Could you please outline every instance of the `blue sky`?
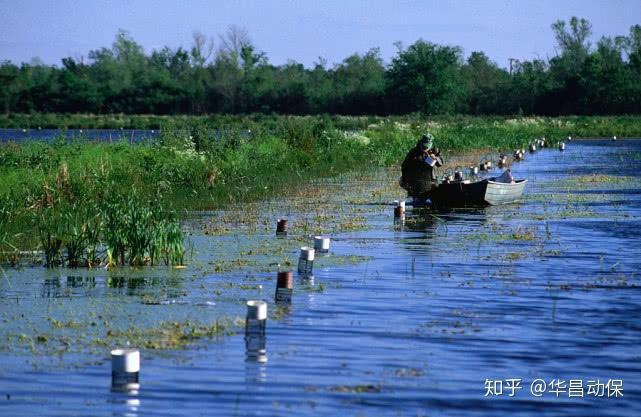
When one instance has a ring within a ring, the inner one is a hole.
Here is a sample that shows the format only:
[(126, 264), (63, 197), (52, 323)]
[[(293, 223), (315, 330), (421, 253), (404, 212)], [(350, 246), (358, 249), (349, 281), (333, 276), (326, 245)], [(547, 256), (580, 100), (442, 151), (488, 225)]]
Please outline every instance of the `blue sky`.
[(627, 35), (632, 24), (641, 24), (641, 0), (524, 0), (450, 1), (315, 0), (246, 0), (224, 1), (187, 0), (181, 1), (151, 0), (0, 0), (0, 60), (10, 60), (15, 63), (28, 62), (34, 57), (39, 57), (47, 64), (59, 65), (63, 57), (86, 57), (90, 50), (112, 45), (117, 29), (125, 29), (148, 52), (165, 46), (190, 48), (192, 41), (192, 33), (197, 30), (208, 36), (217, 37), (233, 24), (246, 28), (258, 49), (267, 53), (270, 62), (279, 65), (291, 59), (309, 66), (323, 56), (331, 66), (356, 52), (363, 53), (373, 47), (380, 47), (383, 58), (388, 63), (396, 52), (395, 41), (401, 41), (406, 47), (420, 38), (439, 44), (462, 47), (466, 57), (471, 51), (483, 51), (500, 66), (506, 68), (509, 58), (523, 59), (546, 58), (555, 55), (555, 44), (550, 25), (558, 19), (568, 20), (572, 16), (587, 18), (593, 25), (593, 42), (602, 36)]

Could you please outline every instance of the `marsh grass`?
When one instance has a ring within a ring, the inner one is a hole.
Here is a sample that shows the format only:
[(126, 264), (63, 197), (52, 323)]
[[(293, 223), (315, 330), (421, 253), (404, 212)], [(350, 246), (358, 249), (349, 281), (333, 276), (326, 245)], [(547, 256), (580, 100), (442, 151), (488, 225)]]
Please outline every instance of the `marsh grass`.
[(124, 265), (140, 266), (147, 264), (153, 265), (161, 261), (168, 265), (181, 265), (184, 260), (185, 251), (183, 235), (175, 213), (165, 210), (160, 206), (140, 201), (133, 195), (128, 195), (101, 205), (81, 203), (71, 205), (62, 203), (36, 209), (31, 212), (33, 223), (38, 232), (38, 247), (44, 252), (45, 266), (92, 267), (104, 262), (107, 266)]
[[(125, 141), (98, 143), (60, 138), (49, 143), (33, 142), (1, 144), (0, 152), (0, 252), (43, 250), (46, 265), (93, 266), (100, 262), (111, 265), (180, 264), (185, 260), (183, 237), (176, 210), (212, 210), (227, 206), (241, 206), (263, 198), (290, 195), (292, 188), (311, 193), (318, 187), (298, 187), (321, 177), (333, 177), (345, 172), (398, 164), (423, 132), (430, 131), (435, 135), (437, 145), (446, 155), (463, 150), (468, 157), (454, 161), (458, 165), (471, 165), (484, 155), (505, 152), (524, 146), (536, 137), (545, 136), (551, 139), (573, 136), (641, 136), (639, 118), (498, 118), (442, 117), (426, 119), (419, 116), (391, 117), (297, 117), (256, 115), (239, 117), (82, 116), (34, 115), (31, 119), (23, 115), (0, 120), (6, 126), (16, 122), (24, 126), (109, 127), (161, 128), (161, 136), (156, 142), (133, 145)], [(317, 209), (316, 218), (304, 220), (308, 233), (322, 232), (326, 212)], [(342, 216), (337, 228), (359, 230), (365, 226), (355, 211), (351, 217)], [(399, 190), (390, 181), (388, 189), (368, 199), (381, 201)], [(212, 234), (228, 232), (212, 226)], [(247, 227), (262, 228), (266, 226), (251, 222)]]

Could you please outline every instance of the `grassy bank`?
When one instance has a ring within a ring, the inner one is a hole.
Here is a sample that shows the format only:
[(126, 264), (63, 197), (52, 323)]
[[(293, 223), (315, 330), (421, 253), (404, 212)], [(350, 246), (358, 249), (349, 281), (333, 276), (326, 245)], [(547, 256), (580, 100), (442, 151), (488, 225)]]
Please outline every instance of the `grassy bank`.
[[(398, 163), (423, 131), (431, 131), (443, 153), (468, 150), (507, 151), (526, 146), (533, 138), (545, 136), (553, 142), (566, 137), (593, 137), (598, 136), (641, 137), (641, 118), (630, 117), (522, 118), (486, 118), (452, 117), (422, 119), (417, 116), (384, 119), (372, 117), (274, 117), (268, 116), (167, 118), (152, 116), (127, 116), (129, 121), (122, 127), (161, 128), (161, 138), (148, 144), (68, 142), (61, 139), (50, 144), (35, 142), (0, 144), (0, 252), (5, 262), (14, 259), (17, 251), (44, 250), (47, 265), (91, 266), (97, 264), (118, 264), (181, 263), (184, 252), (178, 221), (181, 210), (209, 209), (280, 194), (290, 186), (318, 176), (330, 176), (368, 166), (387, 166)], [(73, 116), (81, 120), (94, 120), (95, 124), (70, 125), (63, 115), (58, 123), (71, 127), (118, 127), (107, 118), (116, 116)]]
[[(296, 117), (297, 120), (318, 121), (342, 130), (363, 130), (375, 124), (395, 122), (416, 126), (427, 125), (446, 134), (463, 128), (483, 130), (489, 128), (510, 132), (514, 127), (523, 132), (540, 135), (554, 135), (582, 137), (607, 137), (615, 135), (622, 137), (641, 137), (640, 116), (571, 116), (554, 118), (544, 117), (483, 117), (461, 116), (437, 116), (427, 119), (419, 115), (381, 117), (377, 116), (354, 116), (324, 115), (322, 116)], [(33, 114), (0, 114), (0, 128), (25, 129), (159, 129), (169, 126), (177, 128), (191, 129), (198, 126), (216, 129), (264, 129), (277, 131), (284, 121), (292, 117), (265, 114), (235, 115), (175, 116), (147, 115), (109, 114), (102, 115), (85, 114), (31, 113)]]

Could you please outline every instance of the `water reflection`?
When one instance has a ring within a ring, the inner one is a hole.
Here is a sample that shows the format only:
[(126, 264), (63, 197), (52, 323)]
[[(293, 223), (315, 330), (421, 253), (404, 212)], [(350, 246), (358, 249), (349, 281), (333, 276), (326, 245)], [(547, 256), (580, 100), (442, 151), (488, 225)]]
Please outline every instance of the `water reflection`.
[(137, 395), (140, 389), (139, 376), (139, 372), (133, 373), (118, 373), (112, 372), (112, 383), (111, 388), (112, 392), (126, 393), (132, 395)]
[[(403, 234), (399, 239), (400, 247), (413, 252), (417, 251), (423, 253), (429, 248), (440, 250), (448, 249), (441, 247), (443, 243), (443, 237), (447, 237), (450, 234), (456, 234), (460, 232), (462, 228), (471, 226), (478, 227), (487, 221), (487, 217), (486, 209), (481, 208), (436, 210), (429, 208), (415, 208), (409, 211), (401, 230), (408, 233)], [(430, 250), (429, 252), (430, 256), (434, 250)]]
[(250, 385), (259, 384), (266, 384), (268, 377), (266, 362), (252, 361), (247, 360), (245, 363), (245, 382)]
[(266, 335), (254, 333), (255, 334), (246, 334), (245, 337), (246, 357), (246, 361), (251, 362), (267, 363), (266, 339)]
[[(136, 417), (140, 415), (139, 413), (141, 405), (141, 400), (137, 389), (133, 389), (126, 391), (116, 391), (112, 389), (112, 390), (114, 396), (110, 402), (119, 406), (119, 409), (114, 412), (114, 415), (117, 415), (127, 417)], [(121, 409), (120, 406), (124, 406)]]
[[(308, 275), (299, 275), (298, 280), (298, 288), (300, 288), (299, 294), (304, 294), (306, 298), (306, 303), (303, 304), (304, 309), (311, 308), (315, 305), (316, 301), (316, 295), (318, 295), (316, 277), (312, 274)], [(305, 300), (305, 298), (302, 299)]]
[(61, 297), (61, 285), (59, 276), (54, 278), (48, 278), (44, 279), (41, 292), (41, 298), (57, 298)]
[(183, 293), (181, 280), (176, 277), (155, 277), (133, 276), (110, 276), (107, 280), (107, 285), (111, 293), (115, 293), (119, 295), (123, 295), (132, 296), (144, 294), (147, 290), (152, 289), (159, 292), (158, 297), (163, 296), (172, 299), (182, 297)]
[(404, 230), (411, 231), (420, 231), (428, 233), (433, 233), (438, 226), (439, 222), (438, 218), (434, 212), (423, 208), (415, 208), (409, 212), (403, 224)]
[(96, 283), (96, 277), (71, 276), (67, 276), (65, 277), (57, 277), (45, 278), (42, 285), (41, 296), (43, 298), (53, 298), (79, 296), (90, 296), (95, 295)]
[(245, 378), (246, 382), (251, 384), (267, 382), (267, 369), (266, 364), (268, 360), (266, 346), (266, 337), (265, 333), (245, 333)]
[(93, 289), (96, 285), (96, 281), (95, 277), (70, 276), (67, 276), (66, 280), (68, 288), (82, 288)]
[(97, 297), (104, 296), (106, 292), (112, 295), (119, 295), (134, 296), (143, 294), (152, 289), (160, 296), (171, 298), (178, 298), (184, 295), (183, 284), (178, 278), (111, 276), (105, 278), (93, 276), (68, 275), (66, 276), (48, 277), (43, 279), (40, 291), (40, 298), (81, 297)]

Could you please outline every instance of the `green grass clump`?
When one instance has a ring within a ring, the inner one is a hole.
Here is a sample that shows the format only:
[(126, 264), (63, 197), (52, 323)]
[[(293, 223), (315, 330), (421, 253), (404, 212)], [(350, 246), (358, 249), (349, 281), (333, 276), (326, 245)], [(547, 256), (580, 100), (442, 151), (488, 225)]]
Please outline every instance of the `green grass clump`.
[(141, 266), (147, 264), (153, 265), (162, 260), (167, 265), (181, 265), (184, 260), (184, 248), (183, 237), (175, 213), (164, 210), (161, 206), (137, 200), (134, 195), (128, 195), (101, 205), (89, 203), (81, 204), (56, 204), (31, 211), (33, 225), (37, 230), (39, 248), (43, 250), (47, 267), (62, 265), (70, 267), (91, 267), (105, 262), (108, 266), (123, 265)]

